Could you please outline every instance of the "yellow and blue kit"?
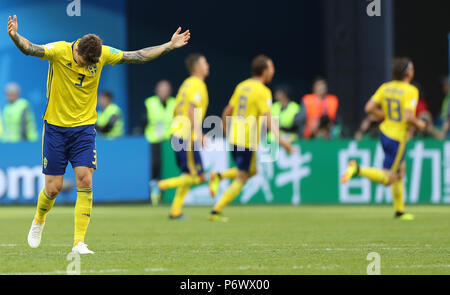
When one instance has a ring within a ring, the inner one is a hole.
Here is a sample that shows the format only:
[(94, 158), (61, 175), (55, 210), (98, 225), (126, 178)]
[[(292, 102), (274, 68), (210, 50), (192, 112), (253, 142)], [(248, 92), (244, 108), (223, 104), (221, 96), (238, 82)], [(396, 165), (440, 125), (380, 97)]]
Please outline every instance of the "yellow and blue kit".
[(71, 43), (63, 41), (51, 43), (44, 45), (45, 54), (43, 58), (49, 61), (49, 67), (47, 83), (47, 107), (44, 115), (43, 144), (43, 173), (49, 175), (63, 175), (69, 160), (73, 167), (84, 166), (96, 169), (97, 165), (97, 154), (95, 144), (95, 132), (94, 125), (97, 119), (97, 92), (101, 73), (103, 66), (117, 64), (122, 58), (124, 52), (108, 46), (103, 46), (101, 55), (98, 63), (87, 67), (80, 67), (73, 58), (74, 47), (79, 40)]
[(255, 79), (248, 79), (238, 84), (228, 104), (233, 107), (232, 117), (230, 124), (229, 140), (233, 147), (232, 155), (238, 169), (242, 171), (246, 171), (253, 175), (256, 171), (256, 151), (259, 143), (262, 120), (263, 116), (271, 111), (272, 95), (270, 89), (261, 82)]
[(402, 81), (393, 81), (384, 84), (378, 89), (372, 98), (372, 100), (381, 105), (385, 118), (380, 126), (381, 136), (381, 144), (385, 154), (383, 168), (388, 170), (397, 171), (399, 170), (404, 159), (406, 144), (408, 140), (408, 133), (409, 125), (405, 119), (405, 110), (409, 110), (415, 115), (419, 96), (418, 89), (414, 86)]
[(209, 102), (208, 92), (205, 82), (197, 77), (191, 76), (184, 81), (180, 87), (176, 99), (176, 105), (174, 117), (171, 128), (172, 139), (172, 146), (179, 147), (175, 149), (177, 164), (182, 172), (194, 175), (200, 175), (204, 173), (203, 166), (198, 146), (198, 142), (202, 140), (200, 136), (195, 133), (196, 128), (191, 125), (189, 118), (189, 108), (191, 104), (200, 116), (195, 123), (200, 124), (200, 129), (206, 113)]

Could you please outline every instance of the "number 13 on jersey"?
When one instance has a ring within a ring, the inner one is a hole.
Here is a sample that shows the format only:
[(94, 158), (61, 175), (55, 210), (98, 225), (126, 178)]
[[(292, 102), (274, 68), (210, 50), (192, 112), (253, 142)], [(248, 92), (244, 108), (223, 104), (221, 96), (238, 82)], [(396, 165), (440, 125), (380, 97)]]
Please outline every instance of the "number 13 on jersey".
[(390, 120), (397, 122), (403, 121), (402, 120), (402, 115), (401, 108), (401, 104), (399, 99), (396, 99), (386, 98), (388, 110), (388, 115)]

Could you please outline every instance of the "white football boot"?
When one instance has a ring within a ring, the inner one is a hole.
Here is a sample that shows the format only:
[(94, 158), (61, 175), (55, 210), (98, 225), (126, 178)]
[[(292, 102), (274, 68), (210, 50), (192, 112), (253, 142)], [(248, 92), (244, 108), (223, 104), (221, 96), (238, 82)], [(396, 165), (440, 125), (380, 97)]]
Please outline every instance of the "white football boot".
[(34, 218), (28, 235), (28, 243), (31, 248), (36, 248), (40, 245), (42, 233), (45, 225), (45, 221), (43, 224), (36, 224)]
[(87, 245), (81, 242), (78, 242), (78, 244), (72, 248), (72, 252), (74, 253), (83, 254), (94, 254), (95, 252), (88, 249)]

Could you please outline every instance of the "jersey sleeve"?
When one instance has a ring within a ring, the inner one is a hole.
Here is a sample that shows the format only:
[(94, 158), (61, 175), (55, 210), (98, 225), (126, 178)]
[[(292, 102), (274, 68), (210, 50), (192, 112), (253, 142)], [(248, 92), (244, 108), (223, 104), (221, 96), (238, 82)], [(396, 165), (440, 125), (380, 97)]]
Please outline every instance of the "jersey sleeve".
[(189, 98), (189, 103), (195, 107), (195, 108), (199, 108), (202, 106), (203, 96), (201, 89), (199, 85), (193, 84), (195, 85), (190, 85), (189, 89), (187, 91), (187, 95)]
[(103, 65), (114, 65), (118, 63), (121, 60), (123, 56), (123, 51), (117, 49), (112, 47), (103, 45), (102, 48), (102, 53)]
[(201, 92), (195, 91), (191, 93), (190, 98), (190, 104), (197, 108), (201, 107), (202, 100), (202, 96)]
[(51, 62), (55, 60), (60, 56), (64, 49), (64, 41), (59, 41), (57, 42), (49, 43), (42, 46), (44, 48), (45, 54), (44, 52), (44, 57), (41, 58), (44, 59), (51, 61)]
[(384, 83), (383, 85), (379, 87), (375, 94), (372, 96), (371, 100), (375, 101), (376, 103), (381, 104), (383, 100), (384, 96), (384, 88), (385, 90)]
[(258, 107), (260, 114), (264, 114), (271, 111), (272, 99), (272, 94), (270, 90), (269, 89), (265, 89), (262, 93), (262, 97), (258, 100)]
[(419, 97), (419, 93), (417, 88), (412, 88), (408, 95), (408, 96), (405, 103), (405, 109), (411, 110), (414, 114), (416, 111), (416, 110), (418, 103)]

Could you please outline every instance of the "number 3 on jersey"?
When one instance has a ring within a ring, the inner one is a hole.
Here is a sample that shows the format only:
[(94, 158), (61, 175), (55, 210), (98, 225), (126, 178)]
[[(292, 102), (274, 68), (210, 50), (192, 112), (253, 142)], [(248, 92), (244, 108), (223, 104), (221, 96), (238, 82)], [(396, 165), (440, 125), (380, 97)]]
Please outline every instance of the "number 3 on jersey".
[(402, 121), (401, 105), (400, 100), (387, 98), (386, 101), (387, 101), (388, 113), (389, 119), (393, 121), (398, 122)]
[(83, 81), (85, 77), (85, 75), (83, 74), (79, 74), (78, 80), (80, 81), (79, 83), (75, 83), (75, 86), (82, 87)]

